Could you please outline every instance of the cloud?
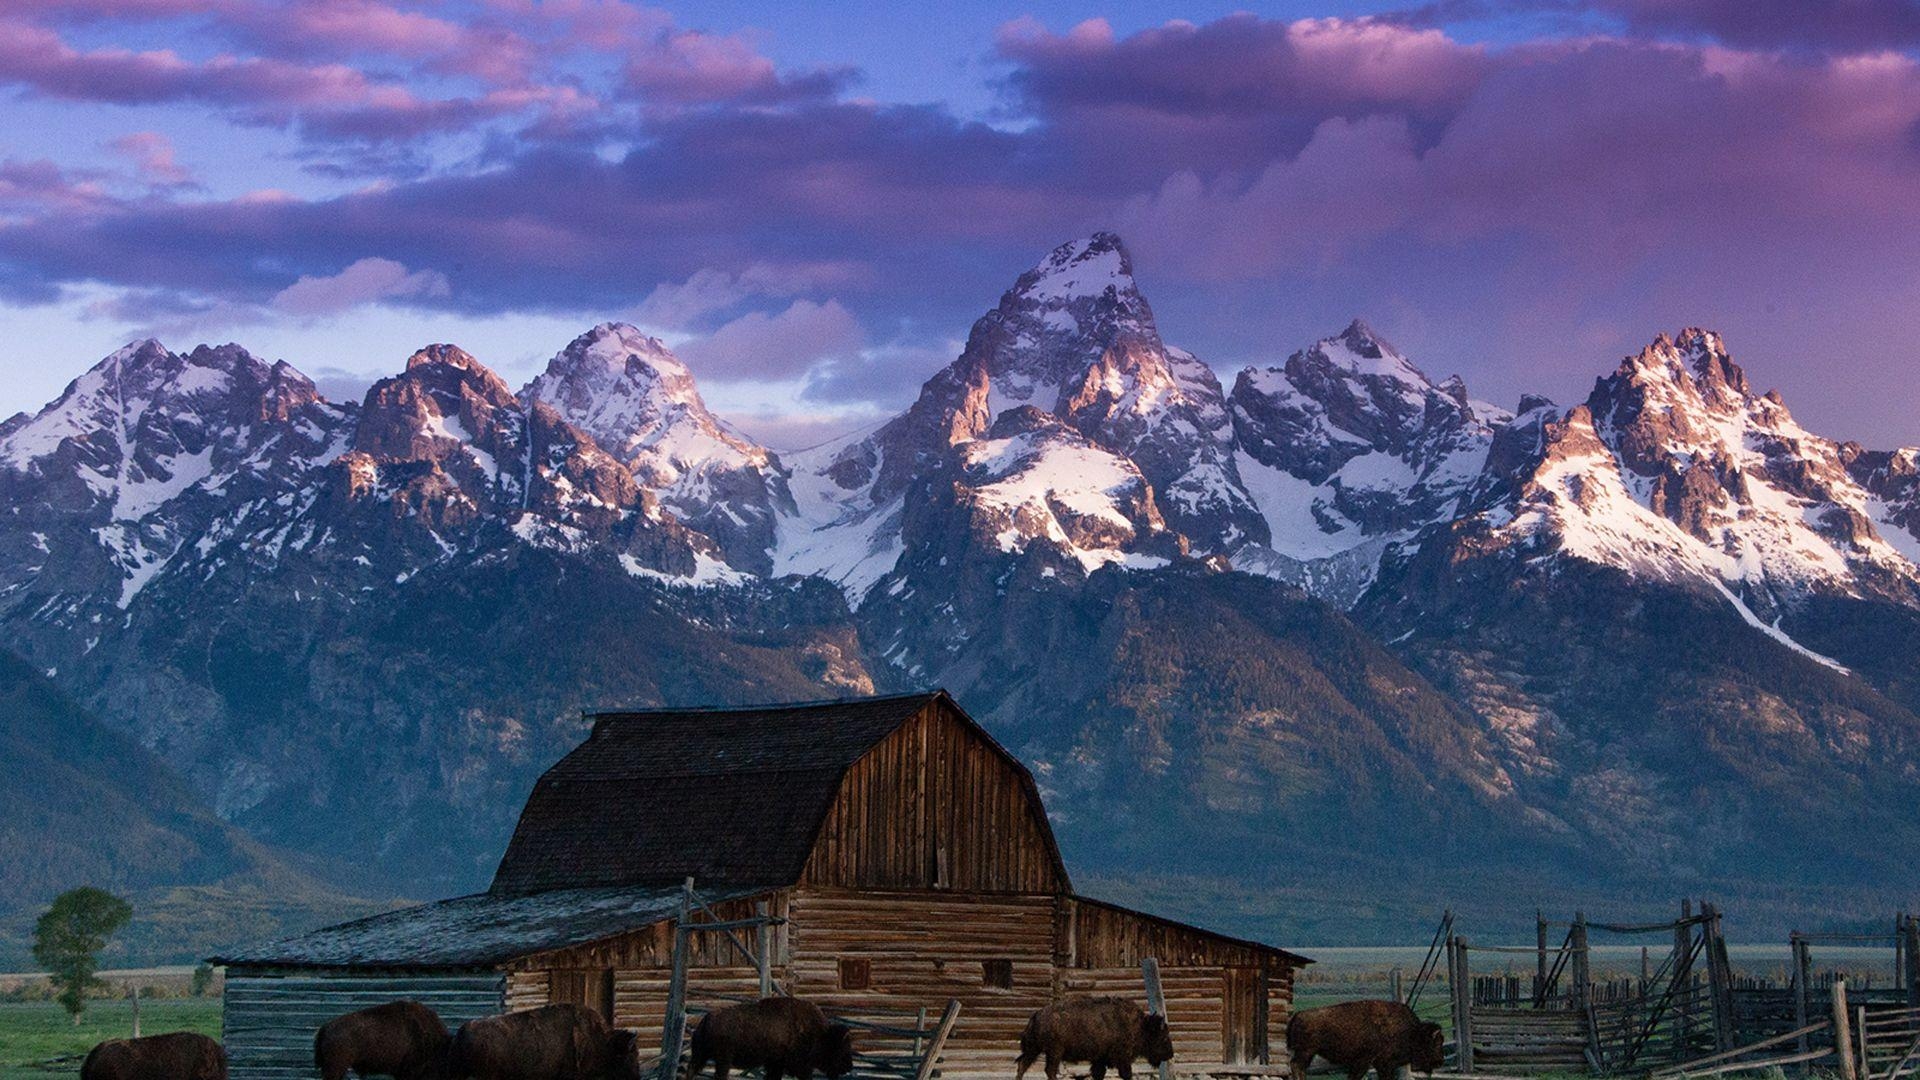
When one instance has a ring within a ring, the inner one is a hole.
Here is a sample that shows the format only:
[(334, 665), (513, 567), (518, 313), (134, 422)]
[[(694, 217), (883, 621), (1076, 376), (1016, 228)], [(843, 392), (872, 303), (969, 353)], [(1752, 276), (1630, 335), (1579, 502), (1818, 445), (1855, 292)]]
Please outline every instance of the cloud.
[(656, 286), (635, 310), (635, 318), (640, 324), (674, 330), (688, 330), (710, 315), (732, 308), (753, 296), (786, 297), (809, 289), (844, 285), (861, 277), (858, 268), (848, 263), (806, 263), (779, 266), (757, 262), (737, 273), (710, 267), (699, 270), (682, 282), (665, 282)]
[[(60, 37), (49, 0), (0, 20), (0, 76), (45, 95), (199, 108), (233, 122), (287, 124), (311, 140), (305, 165), (373, 181), (347, 194), (220, 199), (115, 187), (81, 170), (18, 163), (0, 167), (0, 292), (44, 296), (72, 286), (175, 290), (209, 304), (287, 315), (274, 299), (298, 276), (340, 295), (343, 259), (379, 251), (388, 288), (431, 266), (459, 279), (458, 292), (422, 285), (399, 298), (463, 315), (597, 311), (695, 335), (703, 375), (787, 380), (810, 401), (895, 401), (947, 357), (888, 342), (936, 342), (960, 332), (1039, 251), (1091, 228), (1119, 226), (1169, 336), (1213, 361), (1269, 360), (1361, 313), (1396, 313), (1440, 367), (1588, 369), (1592, 358), (1539, 359), (1539, 342), (1602, 327), (1654, 328), (1714, 321), (1741, 340), (1748, 324), (1803, 352), (1916, 321), (1910, 287), (1920, 274), (1920, 62), (1867, 44), (1902, 40), (1898, 20), (1869, 33), (1822, 6), (1798, 48), (1783, 30), (1741, 45), (1706, 2), (1649, 6), (1639, 0), (1489, 0), (1489, 10), (1550, 11), (1580, 31), (1482, 46), (1409, 18), (1275, 20), (1243, 15), (1122, 34), (1098, 20), (1057, 32), (1028, 19), (1001, 28), (995, 124), (973, 122), (946, 108), (850, 100), (834, 79), (810, 88), (743, 38), (687, 32), (657, 11), (605, 0), (487, 0), (474, 8), (397, 6), (462, 28), (405, 23), (388, 50), (354, 39), (349, 0), (329, 7), (311, 45), (269, 40), (207, 1), (208, 45), (179, 53), (111, 47), (117, 14)], [(458, 74), (459, 49), (492, 33), (532, 44), (498, 72)], [(1854, 362), (1899, 382), (1918, 355), (1896, 342)], [(447, 151), (455, 133), (480, 134), (473, 157)]]
[(443, 274), (432, 270), (410, 271), (402, 264), (385, 258), (370, 257), (357, 260), (335, 275), (322, 277), (304, 276), (275, 295), (270, 303), (274, 308), (285, 313), (308, 318), (335, 314), (363, 304), (394, 299), (444, 298), (452, 293), (449, 282)]
[(1324, 121), (1384, 115), (1402, 118), (1426, 142), (1466, 102), (1494, 62), (1482, 47), (1455, 42), (1441, 31), (1378, 20), (1312, 19), (1287, 22), (1238, 13), (1201, 26), (1181, 21), (1118, 38), (1101, 22), (1083, 23), (1060, 35), (1029, 19), (1009, 23), (997, 34), (996, 50), (1016, 65), (1004, 82), (1021, 107), (1039, 116), (1089, 165), (1134, 181), (1161, 181), (1171, 158), (1194, 170), (1253, 169), (1298, 152)]
[(118, 137), (107, 144), (109, 148), (129, 158), (134, 164), (141, 178), (151, 183), (166, 185), (185, 185), (193, 183), (192, 173), (176, 161), (174, 144), (165, 135), (151, 131), (141, 131)]
[(1920, 45), (1920, 5), (1910, 0), (1598, 0), (1595, 7), (1620, 17), (1635, 31), (1659, 34), (1705, 35), (1734, 46), (1765, 48), (1796, 47), (1847, 53), (1910, 49)]
[(818, 363), (857, 350), (865, 337), (855, 317), (835, 300), (820, 303), (800, 298), (779, 313), (751, 312), (729, 322), (705, 338), (691, 340), (675, 350), (699, 378), (711, 380), (764, 379), (777, 380), (803, 374)]
[(0, 224), (10, 215), (55, 212), (87, 212), (112, 206), (112, 200), (96, 175), (82, 171), (68, 170), (48, 160), (22, 161), (0, 159)]
[(866, 403), (886, 408), (900, 408), (911, 402), (924, 382), (958, 356), (965, 344), (957, 339), (926, 342), (894, 341), (828, 357), (807, 372), (801, 397), (810, 402), (841, 404)]
[(624, 66), (624, 80), (627, 91), (655, 105), (680, 106), (727, 102), (764, 105), (810, 98), (823, 99), (834, 95), (855, 77), (849, 68), (783, 74), (747, 40), (736, 35), (720, 35), (672, 27), (662, 29), (631, 49)]

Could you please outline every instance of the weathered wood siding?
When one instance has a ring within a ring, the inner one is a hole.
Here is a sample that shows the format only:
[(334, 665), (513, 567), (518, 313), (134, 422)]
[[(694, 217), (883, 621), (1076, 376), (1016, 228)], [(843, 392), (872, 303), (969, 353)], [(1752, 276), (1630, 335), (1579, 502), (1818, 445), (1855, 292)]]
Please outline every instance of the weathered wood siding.
[(830, 808), (801, 878), (804, 885), (885, 889), (949, 889), (965, 892), (1054, 893), (1068, 890), (1041, 804), (1017, 765), (995, 748), (984, 736), (940, 705), (933, 705), (878, 744), (849, 770)]
[(1067, 993), (1115, 994), (1146, 1002), (1140, 960), (1152, 956), (1159, 964), (1179, 1063), (1286, 1064), (1285, 1027), (1292, 1013), (1293, 966), (1272, 951), (1151, 916), (1074, 896), (1061, 900), (1062, 989)]
[[(1218, 967), (1161, 967), (1161, 984), (1166, 1001), (1168, 1025), (1174, 1042), (1176, 1067), (1224, 1062), (1225, 969)], [(1146, 1007), (1147, 997), (1142, 972), (1138, 966), (1110, 968), (1074, 968), (1061, 971), (1061, 993), (1124, 997)]]
[[(1053, 998), (1056, 898), (1049, 896), (886, 894), (803, 888), (795, 893), (791, 904), (792, 962), (788, 972), (793, 992), (839, 1012), (855, 1015), (883, 1014), (895, 1018), (924, 1006), (934, 1018), (951, 998), (962, 1002), (961, 1017), (946, 1046), (944, 1074), (953, 1078), (1009, 1077), (1026, 1019)], [(839, 961), (844, 958), (867, 959), (872, 979), (867, 990), (841, 989)], [(984, 961), (1009, 960), (1012, 972), (1011, 989), (987, 986)]]
[(1089, 967), (1137, 966), (1144, 957), (1155, 956), (1162, 967), (1203, 965), (1283, 968), (1288, 966), (1282, 956), (1252, 944), (1237, 941), (1143, 913), (1131, 911), (1081, 897), (1065, 899), (1067, 926), (1070, 937), (1067, 962), (1072, 966)]
[(1278, 1066), (1290, 1066), (1291, 1061), (1286, 1042), (1286, 1029), (1294, 1011), (1294, 985), (1296, 968), (1282, 967), (1268, 972), (1268, 1001), (1267, 1022), (1268, 1064)]
[(313, 1041), (318, 1028), (328, 1020), (351, 1011), (399, 999), (419, 1000), (434, 1009), (451, 1029), (470, 1019), (502, 1011), (505, 979), (498, 973), (438, 975), (323, 974), (307, 972), (276, 973), (236, 969), (228, 971), (223, 996), (223, 1039), (234, 1080), (310, 1080), (318, 1076), (313, 1059)]
[[(671, 969), (675, 920), (667, 920), (648, 927), (567, 948), (524, 956), (507, 965), (514, 971), (579, 970), (645, 968)], [(721, 967), (752, 963), (742, 956), (723, 933), (709, 932), (692, 937), (689, 967)], [(756, 901), (767, 901), (771, 915), (785, 917), (787, 892), (781, 891), (758, 897), (713, 904), (714, 911), (724, 921), (753, 916)], [(787, 929), (782, 925), (772, 929), (774, 962), (781, 965), (787, 947)], [(733, 930), (748, 946), (754, 942), (753, 930)], [(710, 921), (704, 913), (696, 915), (695, 922)]]

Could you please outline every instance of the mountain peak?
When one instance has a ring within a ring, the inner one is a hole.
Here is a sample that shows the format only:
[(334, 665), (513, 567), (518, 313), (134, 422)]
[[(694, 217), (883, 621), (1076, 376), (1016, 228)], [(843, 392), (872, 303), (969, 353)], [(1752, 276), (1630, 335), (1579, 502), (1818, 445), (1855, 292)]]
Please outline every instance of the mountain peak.
[(406, 362), (406, 369), (410, 371), (418, 367), (433, 365), (443, 365), (470, 370), (482, 368), (476, 358), (457, 346), (444, 343), (436, 343), (424, 347), (412, 354)]
[(1432, 381), (1362, 320), (1356, 318), (1340, 334), (1324, 339), (1290, 358), (1287, 367), (1297, 375), (1302, 368), (1319, 366), (1334, 369), (1346, 376), (1379, 377), (1421, 389), (1435, 388)]
[(1110, 289), (1119, 295), (1135, 292), (1130, 256), (1119, 236), (1111, 232), (1101, 231), (1060, 245), (1015, 284), (1014, 294), (1042, 301), (1055, 300), (1068, 301), (1082, 297), (1100, 297)]

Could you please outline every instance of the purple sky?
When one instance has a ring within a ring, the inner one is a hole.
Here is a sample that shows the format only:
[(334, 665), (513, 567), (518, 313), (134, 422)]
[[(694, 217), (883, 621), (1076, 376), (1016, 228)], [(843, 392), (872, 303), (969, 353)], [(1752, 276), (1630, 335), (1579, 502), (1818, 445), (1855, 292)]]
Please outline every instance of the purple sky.
[(349, 394), (429, 340), (454, 340), (518, 380), (591, 322), (622, 317), (661, 333), (684, 354), (715, 404), (778, 446), (857, 426), (901, 405), (1020, 271), (1061, 240), (1102, 227), (1122, 232), (1166, 336), (1227, 372), (1284, 355), (1362, 315), (1436, 377), (1460, 372), (1476, 395), (1511, 405), (1523, 390), (1569, 399), (1656, 333), (1695, 324), (1720, 329), (1759, 385), (1778, 387), (1809, 427), (1881, 446), (1920, 440), (1920, 0), (1446, 0), (1404, 7), (1330, 0), (1237, 11), (1225, 4), (955, 2), (932, 27), (899, 4), (788, 5), (722, 0), (676, 9), (606, 0), (0, 0), (0, 326), (0, 415), (36, 405), (128, 336), (153, 332), (174, 347), (234, 339)]

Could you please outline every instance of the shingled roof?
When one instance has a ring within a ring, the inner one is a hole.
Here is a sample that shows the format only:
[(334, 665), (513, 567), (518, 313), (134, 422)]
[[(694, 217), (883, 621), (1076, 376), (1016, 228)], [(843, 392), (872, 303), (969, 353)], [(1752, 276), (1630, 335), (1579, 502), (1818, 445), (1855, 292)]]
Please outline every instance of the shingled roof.
[[(213, 964), (306, 968), (363, 967), (409, 969), (458, 969), (487, 968), (512, 959), (607, 937), (676, 917), (683, 894), (682, 886), (647, 890), (628, 887), (553, 890), (535, 895), (515, 896), (483, 893), (397, 910), (333, 926), (290, 939), (240, 949), (209, 959)], [(719, 891), (703, 891), (701, 899), (710, 903), (769, 891), (752, 886)]]
[(884, 738), (937, 701), (953, 704), (943, 691), (905, 695), (733, 709), (684, 709), (598, 713), (589, 739), (548, 770), (535, 785), (492, 883), (491, 892), (513, 894), (565, 887), (668, 886), (692, 877), (704, 885), (791, 884), (799, 879), (819, 829), (848, 769)]

